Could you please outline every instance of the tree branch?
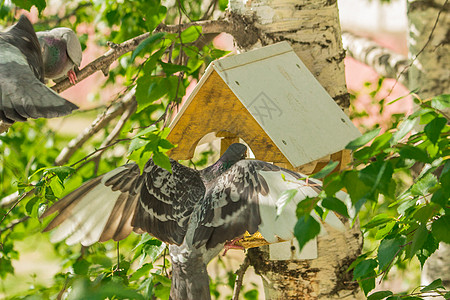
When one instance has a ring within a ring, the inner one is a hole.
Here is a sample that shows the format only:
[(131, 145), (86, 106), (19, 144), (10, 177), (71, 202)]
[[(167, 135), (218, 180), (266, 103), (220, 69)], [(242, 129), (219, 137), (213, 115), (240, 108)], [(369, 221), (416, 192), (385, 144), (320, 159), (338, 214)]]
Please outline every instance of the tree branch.
[[(145, 33), (124, 42), (120, 44), (114, 44), (110, 50), (87, 65), (77, 73), (78, 81), (81, 81), (98, 71), (101, 70), (105, 76), (108, 74), (110, 65), (121, 56), (131, 51), (135, 50), (140, 43), (144, 40), (150, 36), (150, 33)], [(67, 89), (72, 86), (68, 78), (67, 78), (52, 87), (55, 92), (59, 93)]]
[(223, 32), (232, 33), (233, 31), (233, 24), (226, 20), (206, 20), (204, 21), (196, 21), (188, 23), (175, 25), (167, 25), (162, 23), (156, 28), (154, 32), (160, 32), (177, 33), (186, 29), (192, 26), (202, 26), (202, 34), (219, 33)]
[(135, 111), (137, 107), (137, 102), (132, 100), (131, 105), (128, 106), (126, 110), (122, 115), (120, 119), (114, 128), (100, 146), (100, 150), (95, 154), (93, 156), (90, 160), (99, 159), (108, 146), (112, 145), (115, 139), (119, 136), (120, 132), (125, 125), (127, 121), (132, 115)]
[(250, 265), (250, 261), (248, 257), (249, 256), (246, 256), (243, 263), (242, 264), (236, 272), (235, 274), (237, 275), (235, 282), (233, 293), (232, 300), (238, 300), (239, 298), (240, 291), (243, 283), (243, 279), (246, 271)]
[(51, 27), (59, 27), (63, 21), (67, 20), (72, 17), (76, 15), (81, 9), (94, 6), (93, 5), (93, 3), (88, 2), (86, 3), (78, 3), (78, 5), (68, 13), (65, 15), (61, 17), (59, 17), (56, 15), (46, 20), (40, 21), (34, 23), (34, 26), (39, 25), (48, 25), (52, 22)]
[(25, 216), (19, 219), (15, 220), (14, 220), (9, 224), (3, 228), (0, 229), (0, 234), (2, 234), (4, 232), (12, 229), (17, 225), (23, 222), (24, 222), (30, 218), (29, 216)]
[(67, 146), (62, 150), (58, 156), (55, 161), (55, 165), (62, 165), (68, 162), (70, 158), (77, 149), (81, 148), (84, 143), (91, 137), (98, 132), (107, 125), (111, 121), (115, 118), (120, 115), (127, 110), (130, 106), (135, 105), (135, 87), (123, 96), (123, 100), (121, 101), (114, 107), (109, 111), (107, 110), (103, 113), (98, 116), (96, 120), (83, 132), (75, 138), (69, 142)]
[(406, 86), (408, 86), (408, 72), (409, 62), (408, 58), (382, 46), (367, 38), (361, 37), (348, 32), (343, 32), (342, 37), (343, 45), (349, 56), (373, 68), (380, 75), (387, 78), (394, 78)]

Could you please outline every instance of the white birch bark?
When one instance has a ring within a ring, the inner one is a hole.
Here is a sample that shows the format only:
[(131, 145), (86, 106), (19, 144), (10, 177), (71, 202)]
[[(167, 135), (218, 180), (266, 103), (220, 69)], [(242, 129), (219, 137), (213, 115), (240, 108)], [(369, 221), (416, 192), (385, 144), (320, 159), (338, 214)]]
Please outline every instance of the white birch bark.
[[(450, 15), (449, 17), (450, 6), (447, 0), (422, 1), (416, 0), (408, 0), (408, 6), (409, 38), (408, 36), (409, 55), (410, 59), (414, 61), (409, 72), (409, 90), (419, 88), (418, 95), (423, 99), (442, 94), (450, 94), (450, 40), (449, 36), (450, 24)], [(422, 275), (422, 284), (427, 285), (437, 278), (441, 278), (447, 289), (450, 289), (450, 246), (444, 243), (440, 243), (439, 250), (429, 258), (425, 265)], [(450, 116), (450, 111), (446, 109), (446, 114)]]
[(409, 90), (419, 88), (418, 94), (424, 99), (437, 95), (445, 93), (450, 93), (450, 42), (449, 38), (450, 18), (449, 14), (450, 6), (447, 0), (421, 1), (423, 0), (408, 0), (408, 6), (409, 38), (408, 36), (409, 60), (414, 60), (409, 72)]
[(355, 35), (349, 32), (343, 32), (342, 37), (343, 45), (347, 55), (373, 68), (380, 76), (396, 79), (405, 86), (408, 86), (408, 79), (409, 61), (407, 57), (381, 46), (375, 42), (367, 38)]
[[(241, 17), (249, 24), (248, 28), (254, 31), (257, 37), (253, 43), (243, 43), (236, 39), (237, 45), (245, 50), (282, 41), (288, 41), (305, 64), (322, 85), (341, 107), (345, 108), (349, 107), (349, 97), (345, 83), (343, 60), (345, 56), (341, 41), (341, 33), (336, 1), (316, 0), (318, 1), (298, 0), (230, 0), (230, 11), (231, 17)], [(262, 276), (265, 289), (266, 299), (363, 299), (357, 284), (351, 283), (352, 275), (346, 271), (351, 262), (360, 254), (362, 246), (362, 237), (358, 225), (343, 233), (329, 230), (329, 234), (318, 238), (318, 259), (297, 261), (271, 261), (267, 259), (268, 253), (264, 248), (250, 249), (249, 254), (250, 259), (257, 273)]]

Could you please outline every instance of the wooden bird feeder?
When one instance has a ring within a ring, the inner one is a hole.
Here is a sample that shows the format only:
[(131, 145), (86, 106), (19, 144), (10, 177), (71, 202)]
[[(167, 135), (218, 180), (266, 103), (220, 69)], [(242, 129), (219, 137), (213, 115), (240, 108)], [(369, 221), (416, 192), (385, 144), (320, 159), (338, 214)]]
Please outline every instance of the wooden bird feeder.
[(359, 131), (309, 71), (287, 42), (283, 42), (245, 53), (216, 60), (209, 65), (205, 73), (171, 124), (168, 140), (178, 146), (169, 153), (170, 157), (177, 160), (191, 159), (199, 140), (208, 133), (215, 132), (217, 137), (222, 137), (222, 149), (226, 149), (229, 145), (241, 138), (249, 145), (257, 159), (282, 165), (287, 168), (294, 169), (342, 150), (346, 144), (360, 135)]
[(310, 173), (321, 168), (331, 159), (340, 161), (342, 167), (350, 161), (350, 154), (342, 151), (346, 144), (360, 135), (358, 130), (306, 67), (287, 42), (283, 42), (255, 50), (217, 60), (210, 64), (199, 82), (170, 125), (171, 131), (167, 139), (178, 146), (169, 152), (170, 157), (177, 160), (187, 160), (193, 157), (198, 142), (207, 134), (213, 132), (221, 139), (222, 153), (229, 145), (242, 139), (249, 145), (256, 159), (274, 163), (289, 169)]

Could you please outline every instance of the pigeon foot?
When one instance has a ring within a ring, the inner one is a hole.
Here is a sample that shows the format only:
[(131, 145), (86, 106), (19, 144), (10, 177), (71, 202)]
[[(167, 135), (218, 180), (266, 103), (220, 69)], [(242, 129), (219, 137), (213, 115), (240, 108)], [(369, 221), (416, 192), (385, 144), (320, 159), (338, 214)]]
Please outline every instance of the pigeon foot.
[(73, 70), (69, 70), (67, 74), (68, 77), (71, 84), (75, 85), (77, 81), (78, 80), (76, 75), (74, 71)]
[(236, 245), (236, 241), (237, 242), (243, 238), (239, 237), (240, 238), (236, 238), (230, 241), (225, 243), (224, 248), (225, 249), (223, 255), (224, 257), (228, 251), (228, 250), (233, 249), (245, 250), (246, 249), (242, 246)]

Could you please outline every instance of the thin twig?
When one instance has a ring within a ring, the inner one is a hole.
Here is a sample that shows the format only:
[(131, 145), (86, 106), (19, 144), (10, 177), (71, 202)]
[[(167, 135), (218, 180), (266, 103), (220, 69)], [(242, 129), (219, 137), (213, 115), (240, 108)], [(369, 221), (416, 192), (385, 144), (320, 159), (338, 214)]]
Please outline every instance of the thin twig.
[(125, 125), (128, 120), (132, 115), (136, 109), (137, 105), (136, 101), (131, 103), (133, 104), (129, 106), (118, 122), (114, 128), (104, 141), (102, 143), (100, 147), (101, 151), (100, 149), (90, 160), (99, 159), (108, 146), (112, 144), (117, 137), (118, 137), (122, 129)]
[(121, 114), (127, 109), (135, 103), (135, 88), (134, 88), (123, 96), (123, 100), (115, 107), (113, 109), (106, 113), (101, 114), (85, 131), (69, 142), (67, 146), (62, 150), (58, 156), (55, 161), (55, 165), (62, 165), (68, 162), (70, 158), (75, 152), (75, 151), (83, 146), (86, 141), (103, 128), (111, 121)]
[(202, 33), (204, 34), (225, 32), (230, 34), (234, 32), (234, 28), (232, 23), (226, 20), (207, 20), (205, 21), (196, 21), (188, 23), (175, 25), (167, 25), (162, 23), (156, 28), (154, 32), (158, 32), (177, 33), (186, 29), (192, 26), (202, 26)]
[(446, 6), (448, 2), (448, 0), (446, 0), (442, 7), (439, 11), (436, 18), (435, 22), (427, 40), (425, 44), (421, 49), (414, 57), (411, 61), (409, 65), (404, 67), (403, 69), (397, 77), (395, 82), (391, 89), (386, 97), (386, 98), (390, 96), (396, 86), (398, 82), (400, 77), (412, 66), (419, 56), (425, 49), (429, 44), (431, 41), (433, 35), (438, 23), (441, 14), (445, 9)]
[(4, 228), (0, 229), (0, 234), (1, 234), (6, 231), (12, 229), (17, 225), (29, 219), (31, 217), (27, 216), (25, 216), (19, 219), (15, 220), (14, 220)]
[(77, 7), (76, 7), (70, 12), (65, 15), (61, 17), (56, 16), (56, 15), (47, 20), (39, 21), (34, 23), (34, 26), (39, 25), (48, 25), (51, 23), (55, 23), (50, 27), (59, 27), (59, 26), (63, 21), (67, 20), (78, 13), (78, 11), (84, 8), (93, 6), (93, 3), (89, 2), (85, 2), (87, 3), (78, 3)]
[(233, 293), (232, 300), (238, 300), (239, 298), (240, 291), (243, 283), (243, 280), (245, 273), (250, 265), (250, 261), (248, 257), (249, 256), (246, 256), (243, 263), (242, 264), (236, 272), (235, 274), (237, 275), (236, 278)]

